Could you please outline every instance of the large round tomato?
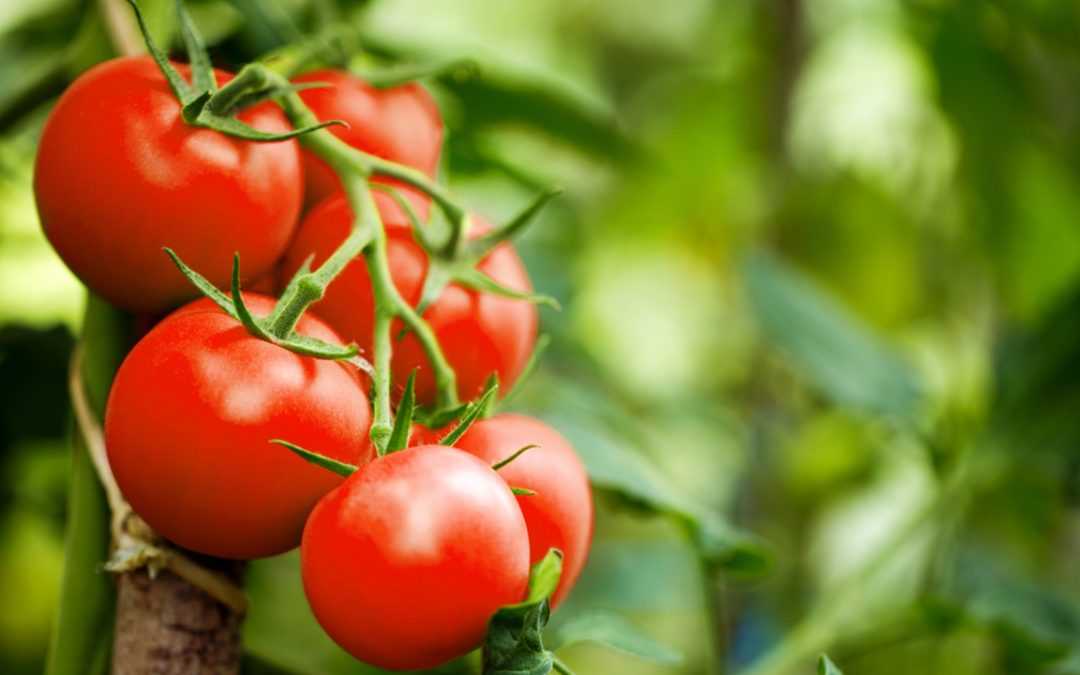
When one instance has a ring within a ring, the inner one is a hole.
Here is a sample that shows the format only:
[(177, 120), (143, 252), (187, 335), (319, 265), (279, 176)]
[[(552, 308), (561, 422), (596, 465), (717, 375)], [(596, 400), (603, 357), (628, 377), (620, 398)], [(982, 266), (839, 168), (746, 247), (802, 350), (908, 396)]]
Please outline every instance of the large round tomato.
[(305, 527), (301, 551), (303, 584), (311, 607), (320, 624), (335, 641), (360, 660), (379, 667), (399, 670), (431, 668), (470, 651), (482, 641), (489, 620), (499, 607), (523, 600), (529, 573), (528, 543), (525, 522), (510, 490), (487, 464), (468, 454), (446, 446), (425, 445), (387, 455), (366, 465), (318, 503)]
[[(214, 556), (243, 559), (274, 555), (298, 545), (305, 520), (315, 502), (343, 480), (339, 476), (308, 463), (269, 440), (279, 437), (355, 465), (371, 459), (369, 402), (354, 366), (299, 355), (255, 337), (207, 299), (185, 306), (163, 320), (136, 344), (120, 367), (110, 393), (104, 422), (109, 461), (122, 493), (140, 516), (159, 533), (183, 547)], [(326, 341), (341, 342), (334, 332), (317, 318), (305, 315), (296, 327), (300, 333)], [(273, 307), (272, 298), (244, 293), (249, 307), (256, 315), (266, 315)]]
[[(457, 373), (459, 396), (470, 400), (482, 391), (486, 379), (496, 372), (504, 389), (512, 385), (528, 360), (536, 340), (538, 317), (534, 304), (471, 290), (451, 283), (423, 315), (433, 329), (448, 360)], [(357, 259), (330, 284), (323, 299), (313, 309), (347, 339), (354, 341), (370, 356), (374, 323), (373, 296), (365, 262)], [(324, 261), (347, 235), (352, 224), (352, 212), (343, 196), (338, 195), (319, 205), (305, 218), (283, 261), (283, 280), (287, 280), (308, 256), (314, 253), (316, 265)], [(414, 306), (418, 303), (428, 267), (428, 256), (417, 243), (403, 214), (389, 197), (378, 192), (374, 195), (387, 230), (389, 260), (393, 279), (401, 295)], [(411, 332), (400, 338), (400, 322), (394, 324), (393, 376), (399, 392), (412, 369), (419, 368), (416, 387), (419, 402), (431, 402), (435, 396), (434, 378), (421, 344)], [(479, 263), (479, 269), (506, 286), (521, 291), (532, 290), (525, 268), (510, 244), (502, 244)], [(478, 223), (474, 231), (482, 231), (483, 223)]]
[(591, 541), (593, 521), (593, 502), (584, 466), (571, 446), (558, 432), (537, 419), (517, 414), (501, 414), (492, 418), (475, 422), (455, 446), (478, 457), (490, 465), (502, 460), (526, 445), (538, 445), (500, 469), (498, 473), (509, 485), (533, 490), (537, 494), (517, 496), (528, 528), (532, 563), (538, 562), (553, 546), (564, 553), (562, 578), (552, 598), (553, 608), (566, 597), (576, 581), (586, 561)]
[[(220, 287), (228, 285), (234, 251), (241, 254), (245, 279), (253, 279), (268, 271), (285, 248), (294, 230), (302, 200), (301, 159), (296, 141), (258, 143), (228, 137), (216, 131), (187, 125), (181, 118), (179, 104), (153, 60), (148, 57), (128, 57), (105, 62), (84, 74), (63, 94), (45, 124), (37, 155), (34, 184), (38, 209), (44, 232), (63, 260), (86, 285), (112, 303), (129, 311), (161, 312), (199, 294), (161, 250), (165, 245), (174, 249), (190, 265)], [(281, 133), (292, 128), (282, 112), (269, 102), (241, 112), (238, 117), (256, 129)], [(217, 71), (219, 85), (232, 76)], [(175, 66), (186, 78), (188, 67)]]
[[(414, 83), (383, 89), (377, 89), (358, 77), (342, 70), (325, 69), (310, 72), (294, 78), (294, 82), (323, 83), (331, 86), (300, 91), (301, 98), (320, 120), (341, 119), (349, 126), (332, 126), (329, 131), (348, 144), (373, 155), (418, 169), (433, 177), (438, 164), (443, 136), (443, 123), (435, 102), (421, 85)], [(312, 205), (341, 190), (340, 181), (327, 164), (311, 152), (304, 150), (303, 155), (307, 205)], [(392, 180), (380, 179), (402, 190), (426, 216), (428, 199), (416, 191)]]

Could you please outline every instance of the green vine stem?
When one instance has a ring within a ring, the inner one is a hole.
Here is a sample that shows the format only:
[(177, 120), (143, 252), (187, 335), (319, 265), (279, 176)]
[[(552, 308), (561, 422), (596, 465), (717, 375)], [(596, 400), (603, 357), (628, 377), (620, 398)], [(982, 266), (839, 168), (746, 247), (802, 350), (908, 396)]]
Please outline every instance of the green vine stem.
[[(328, 163), (341, 180), (355, 219), (350, 233), (334, 252), (315, 270), (304, 270), (293, 280), (268, 319), (270, 332), (283, 340), (289, 335), (305, 310), (322, 297), (326, 287), (353, 259), (362, 254), (368, 267), (375, 303), (373, 349), (374, 418), (370, 435), (380, 455), (384, 453), (393, 427), (390, 390), (391, 385), (392, 321), (399, 317), (419, 340), (432, 367), (440, 408), (450, 408), (458, 404), (455, 374), (429, 325), (400, 294), (392, 280), (387, 254), (385, 229), (372, 195), (369, 179), (373, 174), (393, 176), (428, 193), (453, 223), (465, 223), (465, 213), (439, 185), (433, 183), (421, 172), (384, 161), (351, 147), (324, 129), (317, 129), (300, 137), (301, 142)], [(311, 128), (321, 124), (283, 76), (261, 63), (246, 65), (236, 77), (214, 95), (206, 105), (227, 109), (231, 103), (253, 90), (273, 90), (281, 92), (277, 99), (295, 128)]]

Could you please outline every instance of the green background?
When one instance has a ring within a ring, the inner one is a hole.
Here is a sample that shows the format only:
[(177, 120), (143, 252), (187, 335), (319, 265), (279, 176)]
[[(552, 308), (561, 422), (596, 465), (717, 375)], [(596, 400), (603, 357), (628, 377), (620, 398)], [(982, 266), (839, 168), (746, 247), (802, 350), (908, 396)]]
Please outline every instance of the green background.
[[(474, 208), (496, 220), (506, 219), (539, 188), (556, 183), (567, 191), (518, 242), (537, 288), (560, 299), (562, 311), (540, 310), (553, 345), (514, 406), (551, 420), (583, 453), (598, 485), (596, 538), (587, 570), (555, 625), (596, 609), (612, 610), (684, 656), (681, 665), (656, 665), (586, 645), (559, 651), (578, 673), (812, 672), (823, 650), (847, 673), (1080, 673), (1080, 4), (1047, 0), (751, 0), (646, 2), (635, 0), (384, 0), (366, 3), (193, 0), (189, 5), (221, 65), (234, 67), (330, 17), (357, 27), (368, 50), (357, 70), (470, 56), (479, 72), (432, 80), (448, 129), (441, 177)], [(65, 374), (85, 295), (40, 235), (30, 184), (35, 143), (48, 108), (69, 80), (112, 53), (93, 1), (21, 0), (0, 4), (0, 590), (0, 673), (40, 673), (59, 597), (70, 451)], [(310, 621), (296, 577), (294, 556), (253, 564), (248, 581), (254, 607), (245, 631), (253, 672), (370, 673), (334, 648)], [(170, 2), (142, 2), (162, 38), (172, 30)]]

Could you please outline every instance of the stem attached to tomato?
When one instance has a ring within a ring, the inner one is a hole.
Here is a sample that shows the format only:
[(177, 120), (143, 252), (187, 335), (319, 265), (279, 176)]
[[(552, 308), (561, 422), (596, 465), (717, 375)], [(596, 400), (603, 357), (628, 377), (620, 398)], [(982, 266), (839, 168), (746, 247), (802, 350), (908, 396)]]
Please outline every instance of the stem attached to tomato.
[[(427, 192), (453, 220), (465, 221), (464, 209), (454, 204), (442, 188), (430, 182), (422, 173), (381, 160), (349, 146), (325, 130), (316, 130), (302, 136), (300, 141), (330, 165), (341, 180), (354, 215), (353, 229), (338, 248), (315, 270), (302, 270), (279, 301), (268, 321), (268, 331), (279, 339), (287, 339), (305, 310), (322, 297), (327, 286), (358, 255), (363, 254), (371, 280), (375, 305), (373, 398), (374, 416), (371, 437), (380, 454), (384, 453), (393, 428), (390, 391), (391, 384), (390, 369), (393, 346), (391, 332), (393, 319), (399, 316), (420, 341), (433, 370), (440, 408), (448, 408), (457, 404), (456, 376), (429, 325), (400, 294), (392, 279), (387, 254), (385, 229), (372, 195), (369, 179), (374, 172), (392, 175)], [(295, 128), (313, 127), (320, 123), (284, 77), (262, 64), (248, 64), (205, 104), (210, 107), (226, 108), (252, 90), (274, 89), (281, 92), (277, 99)]]

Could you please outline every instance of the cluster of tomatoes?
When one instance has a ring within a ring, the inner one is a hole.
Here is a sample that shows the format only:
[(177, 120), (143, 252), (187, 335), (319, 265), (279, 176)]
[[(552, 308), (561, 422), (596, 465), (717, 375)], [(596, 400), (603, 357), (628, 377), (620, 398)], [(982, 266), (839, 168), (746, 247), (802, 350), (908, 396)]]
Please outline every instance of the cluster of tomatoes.
[[(452, 447), (439, 444), (446, 431), (414, 425), (408, 448), (378, 457), (370, 439), (369, 379), (353, 365), (296, 353), (258, 337), (208, 299), (190, 301), (197, 292), (161, 251), (167, 245), (218, 287), (228, 287), (234, 251), (245, 262), (246, 305), (256, 317), (271, 313), (275, 295), (308, 258), (318, 265), (345, 239), (354, 218), (334, 171), (294, 139), (260, 144), (187, 124), (162, 72), (149, 56), (107, 61), (84, 74), (64, 93), (45, 124), (35, 169), (35, 194), (44, 232), (61, 257), (91, 290), (123, 310), (157, 319), (131, 350), (113, 382), (104, 422), (109, 463), (122, 492), (138, 514), (159, 533), (180, 546), (211, 556), (249, 560), (301, 547), (303, 584), (312, 609), (328, 634), (362, 661), (394, 669), (433, 667), (477, 647), (494, 612), (525, 597), (530, 565), (555, 547), (564, 555), (563, 575), (551, 602), (557, 606), (573, 585), (587, 556), (592, 526), (591, 494), (581, 462), (564, 438), (541, 421), (503, 413), (474, 422)], [(344, 70), (321, 70), (296, 79), (329, 85), (302, 91), (303, 102), (321, 119), (346, 120), (333, 134), (365, 152), (434, 174), (444, 133), (438, 108), (417, 83), (377, 90)], [(506, 387), (518, 379), (536, 343), (537, 313), (532, 303), (450, 284), (423, 313), (456, 375), (460, 398), (474, 399), (493, 375)], [(364, 260), (351, 261), (296, 327), (297, 333), (335, 344), (354, 342), (364, 351), (372, 348), (376, 305)], [(417, 305), (430, 261), (397, 201), (377, 192), (393, 282), (407, 302)], [(414, 371), (416, 402), (430, 404), (436, 398), (432, 370), (416, 336), (394, 327), (392, 373), (397, 393)], [(479, 269), (506, 288), (527, 292), (531, 282), (511, 244), (502, 242), (479, 263)], [(237, 118), (259, 131), (286, 132), (292, 125), (273, 102), (243, 108)], [(279, 437), (359, 469), (345, 479), (268, 441)], [(421, 215), (429, 210), (426, 195), (395, 184)], [(493, 466), (524, 446), (536, 446), (495, 470)], [(232, 76), (215, 70), (219, 85)]]

